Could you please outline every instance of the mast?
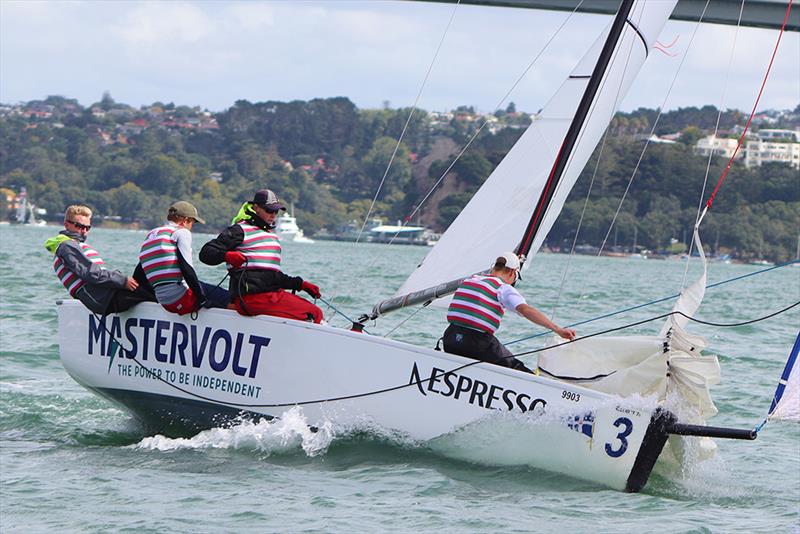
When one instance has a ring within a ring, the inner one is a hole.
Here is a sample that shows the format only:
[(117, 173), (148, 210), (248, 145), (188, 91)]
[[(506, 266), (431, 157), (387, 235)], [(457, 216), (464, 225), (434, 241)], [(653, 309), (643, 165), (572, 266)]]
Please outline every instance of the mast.
[[(568, 163), (599, 90), (604, 76), (610, 64), (635, 0), (623, 0), (612, 24), (599, 56), (569, 127), (536, 207), (516, 251), (523, 259), (528, 255), (535, 236), (541, 224)], [(360, 320), (374, 319), (383, 314), (408, 306), (419, 304), (427, 304), (435, 299), (452, 294), (467, 277), (462, 277), (438, 285), (381, 301), (374, 306), (371, 314), (362, 316)], [(485, 274), (486, 271), (476, 274)]]
[(528, 255), (534, 239), (539, 229), (559, 183), (567, 166), (580, 133), (587, 118), (613, 54), (633, 6), (634, 0), (623, 0), (613, 22), (607, 38), (591, 76), (589, 82), (570, 125), (548, 179), (531, 218), (516, 251), (523, 263)]

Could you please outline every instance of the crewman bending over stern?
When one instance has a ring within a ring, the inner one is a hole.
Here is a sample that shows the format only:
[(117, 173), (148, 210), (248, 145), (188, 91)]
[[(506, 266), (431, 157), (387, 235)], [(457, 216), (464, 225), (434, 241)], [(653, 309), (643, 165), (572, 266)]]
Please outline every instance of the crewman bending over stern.
[(573, 329), (559, 327), (551, 321), (539, 310), (527, 304), (524, 298), (513, 286), (519, 278), (520, 260), (514, 252), (507, 252), (496, 259), (488, 276), (475, 275), (464, 280), (457, 289), (448, 310), (447, 318), (449, 325), (442, 336), (443, 346), (446, 352), (524, 371), (533, 372), (512, 354), (494, 335), (499, 327), (505, 310), (510, 309), (534, 323), (548, 328), (561, 337), (570, 340), (575, 339), (576, 333)]

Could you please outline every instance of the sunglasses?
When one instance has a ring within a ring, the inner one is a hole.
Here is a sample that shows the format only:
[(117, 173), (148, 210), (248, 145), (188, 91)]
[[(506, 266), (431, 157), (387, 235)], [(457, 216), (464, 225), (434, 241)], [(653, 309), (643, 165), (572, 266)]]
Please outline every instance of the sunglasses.
[(280, 211), (280, 208), (272, 208), (262, 204), (256, 204), (260, 207), (266, 211), (267, 213), (272, 214), (276, 213)]
[(76, 227), (80, 230), (84, 230), (88, 231), (91, 230), (92, 226), (91, 225), (87, 225), (73, 221), (68, 220), (67, 222), (68, 222)]

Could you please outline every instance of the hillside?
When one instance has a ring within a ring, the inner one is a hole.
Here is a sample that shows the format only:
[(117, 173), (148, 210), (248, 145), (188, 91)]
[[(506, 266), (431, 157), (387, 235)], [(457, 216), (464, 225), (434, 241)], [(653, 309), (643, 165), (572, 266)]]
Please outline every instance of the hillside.
[[(113, 221), (148, 226), (160, 221), (167, 205), (178, 199), (192, 200), (213, 229), (222, 227), (256, 188), (269, 187), (294, 206), (305, 232), (312, 234), (324, 228), (334, 233), (352, 220), (362, 220), (381, 182), (410, 109), (360, 110), (345, 97), (287, 102), (238, 102), (220, 114), (162, 102), (135, 109), (106, 96), (86, 109), (70, 98), (52, 97), (15, 106), (0, 105), (0, 186), (15, 192), (26, 186), (29, 197), (55, 220), (69, 203), (87, 203), (96, 211), (98, 223)], [(378, 196), (374, 214), (391, 221), (406, 219), (482, 123), (487, 125), (413, 219), (438, 231), (445, 229), (532, 119), (510, 106), (491, 115), (479, 115), (467, 106), (448, 112), (415, 111)], [(676, 144), (650, 144), (634, 180), (610, 239), (649, 248), (678, 250), (690, 234), (699, 201), (708, 158), (694, 154), (694, 143), (716, 123), (717, 109), (708, 106), (678, 110), (661, 115), (656, 133), (678, 139)], [(800, 181), (797, 170), (784, 164), (768, 164), (748, 169), (736, 163), (704, 228), (712, 247), (742, 258), (764, 257), (778, 262), (794, 257), (800, 226)], [(645, 109), (617, 116), (611, 125), (593, 183), (592, 178), (598, 153), (591, 159), (547, 241), (551, 247), (571, 244), (591, 184), (591, 192), (577, 243), (597, 246), (602, 242), (658, 111)], [(798, 128), (800, 110), (760, 114), (762, 128)], [(720, 128), (732, 132), (745, 121), (741, 112), (724, 112)], [(709, 178), (713, 183), (727, 161), (713, 157)]]

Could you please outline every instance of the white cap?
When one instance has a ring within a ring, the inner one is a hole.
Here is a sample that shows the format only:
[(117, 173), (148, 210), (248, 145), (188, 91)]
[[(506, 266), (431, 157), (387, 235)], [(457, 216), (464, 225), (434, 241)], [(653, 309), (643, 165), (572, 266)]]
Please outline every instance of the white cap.
[(519, 270), (520, 268), (520, 262), (518, 256), (513, 252), (508, 252), (501, 254), (493, 264), (492, 267), (502, 258), (505, 260), (505, 267), (512, 269)]

